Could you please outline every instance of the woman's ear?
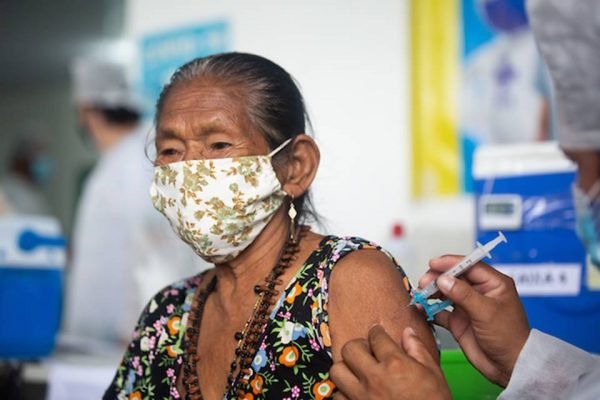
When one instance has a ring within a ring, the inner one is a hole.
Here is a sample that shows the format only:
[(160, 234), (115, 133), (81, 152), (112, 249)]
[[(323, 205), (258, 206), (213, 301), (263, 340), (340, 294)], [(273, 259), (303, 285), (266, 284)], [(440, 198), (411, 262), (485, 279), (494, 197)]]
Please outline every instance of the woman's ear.
[(290, 144), (290, 148), (287, 161), (281, 177), (283, 191), (296, 199), (306, 193), (315, 178), (318, 168), (320, 160), (320, 152), (314, 140), (309, 136), (305, 134), (300, 134), (294, 138)]

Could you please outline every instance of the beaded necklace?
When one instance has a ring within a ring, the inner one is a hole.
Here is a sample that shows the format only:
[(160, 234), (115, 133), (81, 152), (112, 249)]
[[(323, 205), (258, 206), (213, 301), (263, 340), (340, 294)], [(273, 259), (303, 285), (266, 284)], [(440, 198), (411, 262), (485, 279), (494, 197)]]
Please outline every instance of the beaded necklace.
[[(310, 228), (307, 226), (300, 226), (297, 233), (291, 236), (288, 240), (277, 263), (265, 279), (265, 283), (254, 287), (257, 298), (252, 314), (241, 331), (235, 333), (234, 338), (237, 342), (234, 359), (230, 366), (230, 370), (227, 379), (226, 394), (233, 388), (240, 399), (245, 393), (244, 388), (248, 389), (249, 383), (247, 377), (251, 372), (250, 367), (256, 351), (256, 346), (268, 322), (270, 308), (277, 302), (273, 298), (280, 293), (275, 288), (283, 282), (280, 277), (296, 258), (299, 248), (299, 244)], [(217, 279), (215, 275), (194, 300), (189, 315), (188, 326), (185, 333), (185, 340), (187, 344), (187, 350), (184, 354), (183, 383), (186, 389), (186, 400), (203, 400), (197, 371), (198, 355), (198, 340), (205, 303), (210, 294), (216, 289)]]

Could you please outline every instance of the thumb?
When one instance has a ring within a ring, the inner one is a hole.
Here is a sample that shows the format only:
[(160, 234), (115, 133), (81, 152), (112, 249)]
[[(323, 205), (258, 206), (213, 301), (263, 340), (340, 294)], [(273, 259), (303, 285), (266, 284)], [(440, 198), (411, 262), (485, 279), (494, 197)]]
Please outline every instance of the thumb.
[(412, 327), (406, 327), (403, 333), (402, 340), (402, 346), (405, 351), (409, 355), (421, 364), (427, 367), (432, 368), (437, 368), (437, 362), (433, 358), (427, 349), (425, 345), (418, 337)]
[(470, 318), (470, 320), (489, 313), (486, 309), (487, 299), (467, 283), (454, 277), (446, 275), (442, 275), (437, 280), (437, 284), (442, 293), (456, 305), (463, 309)]

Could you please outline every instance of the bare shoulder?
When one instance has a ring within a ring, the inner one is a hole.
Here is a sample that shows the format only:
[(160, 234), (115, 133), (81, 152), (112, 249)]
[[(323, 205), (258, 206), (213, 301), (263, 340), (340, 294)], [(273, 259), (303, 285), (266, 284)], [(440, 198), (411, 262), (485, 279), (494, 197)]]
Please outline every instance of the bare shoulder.
[(341, 358), (341, 349), (348, 341), (361, 338), (366, 339), (370, 328), (375, 324), (381, 324), (395, 340), (399, 341), (405, 328), (411, 326), (425, 342), (433, 356), (438, 357), (432, 333), (423, 316), (413, 307), (408, 307), (410, 298), (404, 275), (386, 254), (376, 249), (362, 249), (354, 251), (339, 261), (332, 273), (329, 290), (330, 294), (329, 301), (330, 327), (334, 360)]
[(337, 266), (333, 269), (330, 286), (332, 291), (345, 292), (349, 291), (356, 292), (352, 289), (361, 288), (361, 292), (368, 291), (380, 292), (389, 290), (398, 291), (397, 295), (408, 300), (408, 292), (406, 289), (405, 277), (392, 260), (392, 259), (380, 250), (372, 249), (360, 249), (352, 252), (339, 261)]

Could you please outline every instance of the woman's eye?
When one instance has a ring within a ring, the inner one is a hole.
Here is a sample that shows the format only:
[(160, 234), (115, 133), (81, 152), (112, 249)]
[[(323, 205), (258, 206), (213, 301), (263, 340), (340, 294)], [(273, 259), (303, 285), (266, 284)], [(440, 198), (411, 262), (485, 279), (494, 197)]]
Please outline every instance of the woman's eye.
[(224, 142), (216, 142), (212, 144), (211, 145), (211, 149), (216, 150), (223, 150), (228, 148), (232, 145), (230, 143)]
[(159, 155), (162, 156), (171, 156), (176, 154), (176, 150), (173, 148), (167, 148), (160, 150)]

